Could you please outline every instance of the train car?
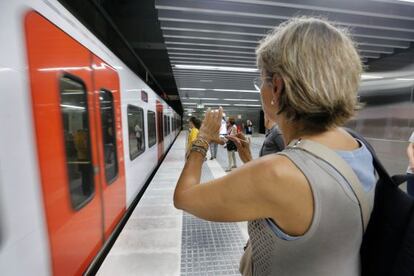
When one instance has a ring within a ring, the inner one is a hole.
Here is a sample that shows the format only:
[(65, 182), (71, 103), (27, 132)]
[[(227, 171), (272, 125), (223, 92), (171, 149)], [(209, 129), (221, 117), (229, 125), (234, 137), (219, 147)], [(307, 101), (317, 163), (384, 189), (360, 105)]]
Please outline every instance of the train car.
[(173, 109), (122, 62), (67, 10), (56, 1), (49, 0), (0, 1), (0, 21), (2, 28), (0, 35), (0, 83), (1, 87), (0, 116), (1, 126), (0, 151), (0, 270), (2, 275), (81, 275), (101, 250), (143, 187), (178, 134), (180, 127), (180, 117)]

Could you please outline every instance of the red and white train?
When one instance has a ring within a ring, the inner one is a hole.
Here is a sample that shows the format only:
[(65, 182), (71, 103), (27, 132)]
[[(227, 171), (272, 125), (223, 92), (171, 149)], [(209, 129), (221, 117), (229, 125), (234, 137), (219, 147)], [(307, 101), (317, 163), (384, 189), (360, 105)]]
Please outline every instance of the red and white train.
[(81, 275), (100, 250), (140, 191), (178, 133), (181, 119), (175, 112), (71, 14), (55, 0), (15, 0), (0, 2), (0, 86), (1, 90), (0, 115), (0, 275)]

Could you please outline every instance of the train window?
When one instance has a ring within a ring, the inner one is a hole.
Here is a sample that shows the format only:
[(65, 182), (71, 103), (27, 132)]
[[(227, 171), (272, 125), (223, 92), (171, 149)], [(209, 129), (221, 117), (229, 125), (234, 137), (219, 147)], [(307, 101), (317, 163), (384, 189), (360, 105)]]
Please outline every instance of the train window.
[(156, 144), (156, 127), (155, 116), (155, 112), (149, 111), (147, 112), (148, 134), (148, 146), (151, 147)]
[(116, 177), (118, 173), (117, 152), (115, 132), (115, 121), (113, 100), (113, 96), (111, 92), (107, 90), (102, 89), (99, 96), (100, 100), (100, 106), (102, 125), (102, 134), (103, 140), (104, 154), (105, 174), (107, 183), (111, 183)]
[(129, 147), (130, 159), (133, 160), (145, 151), (145, 141), (144, 120), (144, 116), (143, 109), (129, 104), (127, 108), (128, 120)]
[(87, 105), (87, 95), (86, 88), (83, 82), (79, 78), (66, 74), (60, 78), (60, 104), (63, 122), (63, 126), (67, 168), (69, 181), (69, 188), (72, 205), (75, 210), (82, 208), (92, 198), (94, 191), (94, 184), (93, 167), (91, 159), (89, 121)]
[(163, 118), (164, 126), (164, 130), (163, 128), (164, 136), (164, 137), (168, 135), (167, 130), (167, 116), (166, 115), (162, 116), (165, 118)]

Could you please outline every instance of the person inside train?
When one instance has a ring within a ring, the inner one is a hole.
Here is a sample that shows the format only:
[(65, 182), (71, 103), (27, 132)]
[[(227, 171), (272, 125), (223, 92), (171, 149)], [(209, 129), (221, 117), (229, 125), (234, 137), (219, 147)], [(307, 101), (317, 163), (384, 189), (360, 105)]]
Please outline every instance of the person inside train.
[(188, 122), (189, 124), (189, 132), (187, 137), (186, 150), (186, 157), (188, 157), (193, 141), (195, 141), (199, 133), (199, 130), (201, 123), (200, 119), (196, 118), (197, 117), (191, 116)]
[(409, 144), (407, 148), (407, 154), (409, 162), (409, 165), (407, 169), (407, 191), (409, 195), (414, 196), (414, 131), (413, 131), (409, 139)]
[(205, 220), (226, 222), (249, 221), (249, 244), (242, 259), (240, 269), (243, 275), (360, 275), (359, 250), (364, 229), (361, 219), (361, 212), (355, 196), (341, 174), (330, 164), (303, 149), (303, 144), (313, 144), (338, 157), (357, 175), (358, 183), (367, 201), (368, 211), (372, 212), (375, 178), (372, 157), (365, 145), (354, 138), (341, 128), (354, 114), (358, 106), (357, 95), (362, 69), (361, 60), (353, 42), (345, 30), (339, 29), (323, 19), (299, 17), (291, 19), (277, 27), (261, 41), (257, 49), (257, 62), (261, 75), (259, 82), (263, 109), (266, 115), (278, 123), (288, 147), (283, 151), (253, 160), (224, 176), (199, 185), (202, 165), (210, 140), (218, 136), (222, 110), (209, 110), (201, 126), (198, 138), (193, 142), (188, 159), (178, 180), (174, 195), (174, 206)]
[(134, 128), (136, 140), (137, 142), (137, 152), (140, 152), (142, 148), (143, 144), (142, 146), (142, 135), (143, 137), (142, 133), (143, 131), (138, 122), (137, 122)]

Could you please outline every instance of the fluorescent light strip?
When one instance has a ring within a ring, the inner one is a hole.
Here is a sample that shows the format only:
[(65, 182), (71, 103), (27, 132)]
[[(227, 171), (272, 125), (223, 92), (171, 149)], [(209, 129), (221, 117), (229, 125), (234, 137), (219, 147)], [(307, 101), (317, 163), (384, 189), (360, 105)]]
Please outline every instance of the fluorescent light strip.
[(189, 90), (200, 91), (204, 91), (208, 89), (203, 88), (179, 88), (179, 90)]
[(253, 67), (256, 65), (252, 63), (240, 63), (222, 62), (212, 62), (202, 61), (198, 62), (194, 61), (172, 61), (171, 64), (173, 66), (177, 64), (182, 64), (184, 63), (188, 65), (197, 65), (216, 66), (235, 67), (240, 67), (238, 66), (247, 67)]
[(174, 67), (178, 69), (203, 70), (222, 71), (228, 71), (247, 72), (258, 72), (258, 69), (254, 68), (235, 67), (215, 66), (208, 66), (188, 65), (174, 65)]
[(257, 102), (261, 100), (251, 99), (224, 99), (222, 100), (229, 101), (238, 101), (253, 102)]
[(405, 2), (414, 3), (414, 0), (399, 0), (397, 1)]
[(248, 49), (254, 49), (257, 47), (253, 46), (248, 46), (230, 45), (215, 44), (201, 43), (197, 43), (181, 42), (165, 41), (165, 44), (186, 45), (198, 46), (215, 47), (233, 48)]
[(234, 104), (234, 106), (245, 107), (261, 107), (261, 105), (247, 104)]
[(183, 102), (182, 101), (182, 105), (197, 105), (197, 103)]
[(222, 103), (204, 103), (205, 106), (229, 106), (232, 104)]
[(212, 89), (213, 91), (224, 92), (240, 92), (244, 93), (242, 92), (249, 93), (258, 93), (261, 91), (257, 90), (243, 90), (227, 89)]
[(255, 56), (255, 52), (253, 50), (251, 51), (243, 51), (225, 50), (208, 49), (190, 48), (171, 47), (166, 47), (168, 51), (172, 50), (177, 51), (184, 51), (203, 52), (222, 53), (227, 53), (234, 54), (232, 53), (241, 54), (249, 55), (254, 57)]
[(254, 44), (258, 44), (258, 41), (256, 40), (251, 40), (233, 39), (222, 38), (206, 37), (196, 37), (190, 36), (172, 35), (164, 35), (164, 38), (171, 38), (188, 39), (192, 39), (207, 40), (222, 41), (233, 42), (250, 43)]
[(257, 90), (245, 90), (227, 89), (214, 89), (196, 88), (178, 88), (179, 90), (190, 91), (203, 91), (210, 90), (220, 92), (232, 92), (249, 93), (258, 93), (261, 91)]
[(414, 81), (414, 78), (397, 78), (394, 80), (405, 81)]
[(204, 98), (194, 97), (190, 97), (187, 99), (194, 100), (221, 100), (218, 98)]
[(230, 55), (232, 56), (226, 55), (207, 54), (195, 53), (177, 52), (170, 52), (170, 51), (168, 52), (170, 57), (173, 56), (187, 56), (206, 57), (215, 57), (234, 58), (241, 59), (256, 60), (256, 57), (240, 56), (236, 56)]
[(384, 77), (376, 75), (361, 74), (361, 80), (377, 79), (383, 79)]
[(243, 60), (227, 58), (228, 59), (222, 58), (223, 59), (215, 58), (210, 58), (192, 57), (169, 57), (170, 61), (179, 61), (183, 62), (183, 60), (188, 60), (189, 62), (194, 61), (201, 62), (199, 61), (214, 62), (218, 61), (221, 62), (228, 62), (241, 63), (245, 63), (254, 64), (255, 62), (255, 60)]

